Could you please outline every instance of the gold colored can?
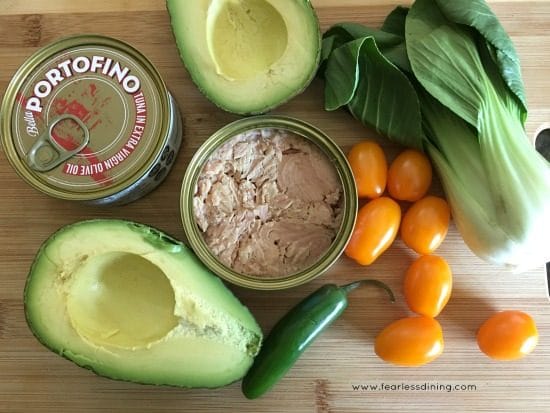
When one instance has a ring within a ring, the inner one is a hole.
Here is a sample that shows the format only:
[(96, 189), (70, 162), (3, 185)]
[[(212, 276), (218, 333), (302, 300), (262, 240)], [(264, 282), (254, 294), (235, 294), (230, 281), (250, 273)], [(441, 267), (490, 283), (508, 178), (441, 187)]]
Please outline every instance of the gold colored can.
[[(297, 286), (310, 281), (326, 272), (342, 254), (353, 232), (358, 206), (357, 191), (351, 168), (345, 156), (333, 140), (320, 130), (308, 123), (291, 117), (265, 115), (245, 118), (229, 124), (217, 131), (202, 144), (189, 163), (182, 184), (180, 205), (182, 222), (189, 244), (201, 261), (211, 270), (222, 278), (232, 283), (243, 287), (261, 290), (278, 290)], [(203, 167), (217, 150), (236, 136), (251, 131), (265, 129), (282, 130), (299, 136), (313, 144), (323, 153), (334, 168), (341, 184), (342, 192), (341, 220), (335, 236), (329, 248), (311, 265), (298, 272), (276, 278), (270, 278), (240, 273), (224, 264), (209, 248), (196, 220), (194, 211), (195, 205), (194, 199)]]
[(181, 116), (174, 100), (168, 91), (159, 73), (147, 58), (130, 45), (115, 39), (93, 35), (83, 35), (61, 39), (39, 50), (25, 61), (15, 74), (7, 88), (1, 107), (0, 131), (2, 143), (9, 161), (19, 175), (34, 188), (52, 197), (101, 205), (125, 204), (144, 196), (160, 184), (172, 166), (182, 140)]

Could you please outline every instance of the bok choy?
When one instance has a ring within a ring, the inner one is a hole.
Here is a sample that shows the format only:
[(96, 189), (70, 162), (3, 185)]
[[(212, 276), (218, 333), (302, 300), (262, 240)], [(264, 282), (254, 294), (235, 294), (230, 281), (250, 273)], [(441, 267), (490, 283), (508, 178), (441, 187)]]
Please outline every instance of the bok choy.
[(369, 29), (356, 24), (344, 23), (332, 27), (324, 34), (321, 73), (325, 80), (325, 108), (330, 111), (345, 106), (353, 116), (389, 138), (404, 145), (423, 149), (430, 157), (440, 177), (452, 210), (454, 221), (466, 243), (474, 253), (485, 260), (522, 270), (541, 265), (550, 258), (550, 164), (535, 151), (524, 131), (527, 108), (519, 61), (512, 42), (484, 0), (417, 0), (410, 9), (398, 7), (387, 18), (380, 30)]

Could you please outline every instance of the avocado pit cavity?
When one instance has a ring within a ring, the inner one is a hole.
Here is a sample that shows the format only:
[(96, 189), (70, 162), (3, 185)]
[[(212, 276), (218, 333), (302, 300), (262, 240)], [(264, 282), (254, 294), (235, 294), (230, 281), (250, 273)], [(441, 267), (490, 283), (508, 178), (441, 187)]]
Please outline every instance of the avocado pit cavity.
[(281, 58), (287, 48), (288, 40), (287, 26), (281, 14), (267, 0), (213, 0), (208, 8), (206, 25), (208, 49), (218, 74), (229, 80), (238, 80), (250, 78), (259, 73), (268, 72), (271, 66)]
[(124, 252), (113, 251), (85, 258), (80, 265), (72, 271), (68, 285), (67, 304), (67, 312), (72, 326), (79, 336), (94, 346), (100, 347), (126, 349), (134, 351), (147, 348), (176, 337), (201, 337), (224, 342), (248, 352), (256, 352), (254, 348), (247, 348), (241, 337), (251, 334), (221, 312), (216, 311), (178, 286), (173, 287), (165, 273), (156, 265), (142, 256)]
[(174, 292), (165, 274), (155, 265), (141, 256), (123, 252), (109, 252), (90, 257), (77, 268), (72, 277), (74, 280), (70, 287), (67, 300), (67, 310), (73, 326), (80, 336), (97, 346), (113, 346), (132, 349), (146, 347), (161, 339), (178, 325), (178, 319), (174, 314), (175, 301)]

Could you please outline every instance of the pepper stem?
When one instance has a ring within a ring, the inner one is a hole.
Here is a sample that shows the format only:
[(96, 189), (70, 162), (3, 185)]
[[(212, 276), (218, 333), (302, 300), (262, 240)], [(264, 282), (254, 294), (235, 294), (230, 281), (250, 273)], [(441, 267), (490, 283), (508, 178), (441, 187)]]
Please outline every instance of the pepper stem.
[(365, 279), (359, 280), (339, 287), (344, 290), (346, 294), (365, 284), (369, 284), (374, 285), (385, 290), (390, 298), (391, 302), (395, 302), (395, 297), (391, 289), (384, 283), (378, 280), (372, 279)]

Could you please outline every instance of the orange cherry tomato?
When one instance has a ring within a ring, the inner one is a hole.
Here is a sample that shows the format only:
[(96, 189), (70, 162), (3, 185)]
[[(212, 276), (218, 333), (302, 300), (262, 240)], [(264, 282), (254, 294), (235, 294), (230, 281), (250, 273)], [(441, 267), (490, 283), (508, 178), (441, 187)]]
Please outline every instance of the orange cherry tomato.
[(418, 200), (425, 196), (432, 182), (432, 168), (429, 159), (420, 151), (412, 149), (407, 149), (400, 153), (391, 164), (388, 171), (387, 186), (388, 192), (394, 199), (413, 202)]
[(353, 233), (345, 250), (345, 254), (362, 265), (367, 265), (371, 264), (385, 251), (386, 251), (395, 239), (398, 231), (401, 218), (401, 213), (400, 206), (393, 200), (387, 197), (381, 197), (370, 201), (361, 208), (358, 213)]
[(404, 279), (404, 296), (410, 310), (418, 314), (430, 317), (437, 317), (449, 300), (452, 288), (452, 275), (451, 270), (448, 264), (443, 258), (433, 255), (422, 255), (413, 262), (407, 270)]
[(430, 317), (420, 316), (409, 317), (398, 320), (385, 327), (378, 335), (375, 340), (375, 353), (383, 360), (397, 365), (406, 366), (419, 366), (431, 362), (442, 354), (444, 347), (444, 343), (442, 329), (438, 321)]
[(373, 199), (381, 196), (386, 188), (387, 176), (387, 163), (385, 155), (380, 145), (373, 141), (366, 140), (353, 146), (347, 156), (349, 162), (355, 179), (359, 198), (369, 198)]
[(521, 358), (533, 351), (538, 342), (538, 333), (536, 325), (531, 316), (523, 312), (515, 310), (507, 310), (495, 314), (485, 321), (478, 330), (477, 337), (477, 342), (480, 349), (488, 356), (494, 359), (501, 360), (513, 360)]
[(433, 196), (428, 196), (412, 204), (404, 215), (401, 225), (401, 237), (405, 244), (420, 254), (430, 254), (436, 250), (444, 240), (448, 230), (450, 218), (450, 209), (448, 204), (444, 199)]

